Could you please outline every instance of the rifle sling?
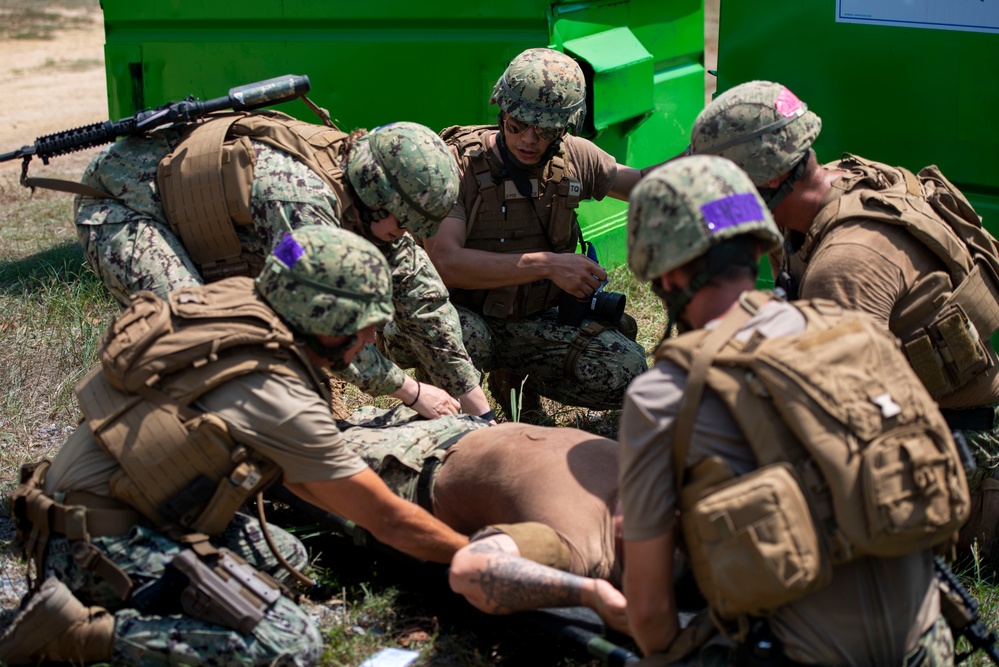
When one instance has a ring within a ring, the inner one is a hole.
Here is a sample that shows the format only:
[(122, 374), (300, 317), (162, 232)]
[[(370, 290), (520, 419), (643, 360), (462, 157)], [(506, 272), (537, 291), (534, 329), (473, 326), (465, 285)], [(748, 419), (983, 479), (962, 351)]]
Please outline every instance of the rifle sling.
[(119, 201), (119, 198), (111, 194), (77, 182), (59, 179), (43, 178), (33, 178), (21, 178), (21, 184), (32, 189), (36, 188), (40, 188), (76, 194), (88, 197), (103, 199), (111, 198)]

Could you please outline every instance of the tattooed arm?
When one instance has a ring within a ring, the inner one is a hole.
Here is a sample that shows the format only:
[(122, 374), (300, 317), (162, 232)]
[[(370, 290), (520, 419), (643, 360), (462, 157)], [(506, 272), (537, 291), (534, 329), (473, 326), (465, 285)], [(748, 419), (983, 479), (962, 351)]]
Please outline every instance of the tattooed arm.
[(575, 575), (522, 557), (516, 544), (510, 536), (499, 533), (471, 543), (458, 551), (451, 563), (449, 579), (452, 590), (464, 596), (476, 608), (491, 614), (507, 614), (539, 608), (578, 606), (586, 606), (596, 611), (608, 626), (620, 632), (628, 632), (624, 595), (607, 581)]

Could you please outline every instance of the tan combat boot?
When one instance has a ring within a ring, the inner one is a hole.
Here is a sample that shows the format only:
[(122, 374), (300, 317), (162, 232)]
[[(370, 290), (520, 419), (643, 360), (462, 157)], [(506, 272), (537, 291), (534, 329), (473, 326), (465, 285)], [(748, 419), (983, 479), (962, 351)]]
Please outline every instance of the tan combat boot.
[(0, 637), (0, 661), (10, 665), (35, 664), (42, 662), (71, 662), (75, 664), (98, 661), (110, 662), (112, 651), (114, 616), (101, 607), (85, 607), (62, 582), (50, 576), (31, 598)]

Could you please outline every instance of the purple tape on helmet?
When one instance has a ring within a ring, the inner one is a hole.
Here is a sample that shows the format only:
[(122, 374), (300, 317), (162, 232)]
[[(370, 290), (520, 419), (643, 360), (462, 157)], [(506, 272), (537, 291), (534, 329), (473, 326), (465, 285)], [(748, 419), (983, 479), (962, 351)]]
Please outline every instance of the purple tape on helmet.
[(764, 220), (764, 215), (758, 199), (755, 194), (749, 193), (731, 195), (703, 204), (700, 208), (708, 229), (712, 232), (717, 232), (729, 227), (739, 224)]
[(306, 251), (295, 239), (290, 232), (285, 232), (282, 240), (278, 243), (273, 252), (276, 258), (289, 268), (293, 267)]

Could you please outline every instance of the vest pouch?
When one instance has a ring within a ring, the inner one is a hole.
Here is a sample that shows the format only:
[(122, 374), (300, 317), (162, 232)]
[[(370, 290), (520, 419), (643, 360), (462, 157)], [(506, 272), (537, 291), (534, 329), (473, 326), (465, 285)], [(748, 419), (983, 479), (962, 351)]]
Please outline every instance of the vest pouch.
[[(242, 116), (236, 114), (226, 114), (192, 125), (187, 134), (174, 150), (159, 161), (157, 172), (157, 186), (160, 192), (165, 214), (172, 230), (180, 238), (193, 261), (200, 267), (237, 262), (241, 252), (241, 244), (235, 232), (230, 214), (230, 202), (226, 192), (222, 161), (225, 155), (232, 164), (233, 152), (224, 153), (223, 148), (229, 128)], [(229, 168), (229, 180), (233, 179), (234, 170)], [(242, 161), (238, 157), (234, 167)]]
[(578, 209), (581, 192), (581, 183), (575, 178), (563, 177), (557, 186), (557, 194), (553, 201), (549, 229), (552, 246), (558, 251), (572, 251), (576, 245), (574, 232), (576, 227), (575, 223), (576, 209)]
[(683, 532), (696, 581), (707, 602), (721, 619), (732, 620), (744, 614), (762, 615), (829, 584), (832, 574), (831, 562), (822, 550), (816, 528), (796, 475), (788, 463), (778, 463), (757, 470), (710, 489), (681, 516)]
[(872, 442), (863, 452), (861, 464), (861, 482), (865, 503), (869, 544), (862, 547), (865, 552), (884, 557), (895, 557), (931, 548), (953, 537), (968, 516), (969, 509), (967, 484), (964, 473), (953, 447), (936, 439), (936, 433), (926, 429), (925, 425), (916, 424), (907, 428), (893, 430)]
[(254, 174), (255, 152), (248, 137), (241, 137), (235, 140), (227, 142), (222, 146), (221, 167), (221, 176), (227, 209), (232, 222), (237, 225), (246, 226), (253, 224), (250, 208), (250, 199)]
[(519, 290), (519, 286), (515, 285), (501, 288), (492, 289), (488, 291), (482, 304), (482, 313), (484, 316), (495, 317), (502, 319), (510, 319), (514, 314)]
[(141, 401), (116, 420), (95, 433), (103, 446), (120, 464), (121, 468), (109, 481), (112, 496), (132, 506), (153, 522), (156, 527), (192, 524), (215, 493), (220, 481), (229, 476), (234, 464), (231, 459), (233, 445), (227, 434), (224, 423), (212, 414), (201, 415), (185, 422), (176, 414), (147, 401)]
[(951, 299), (947, 305), (940, 309), (931, 322), (911, 336), (907, 336), (903, 346), (908, 360), (933, 398), (937, 399), (950, 394), (991, 367), (993, 363), (976, 328), (960, 304)]

